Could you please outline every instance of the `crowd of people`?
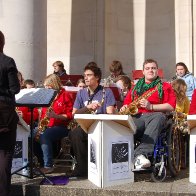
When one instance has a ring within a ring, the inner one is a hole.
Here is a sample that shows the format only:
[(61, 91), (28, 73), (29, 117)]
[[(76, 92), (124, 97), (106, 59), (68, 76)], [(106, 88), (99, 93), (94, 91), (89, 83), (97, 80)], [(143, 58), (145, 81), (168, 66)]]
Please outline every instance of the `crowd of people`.
[[(140, 139), (140, 144), (134, 149), (134, 164), (136, 169), (147, 168), (151, 166), (151, 161), (149, 157), (151, 157), (158, 137), (166, 121), (166, 117), (165, 113), (175, 111), (180, 117), (186, 119), (187, 114), (196, 114), (196, 78), (189, 72), (187, 67), (184, 63), (180, 62), (176, 64), (176, 73), (171, 82), (163, 82), (158, 75), (158, 63), (153, 59), (146, 59), (143, 64), (143, 77), (133, 84), (129, 76), (124, 73), (121, 61), (113, 61), (109, 67), (110, 74), (106, 79), (108, 84), (116, 84), (119, 90), (120, 98), (120, 106), (116, 101), (112, 90), (101, 85), (102, 73), (100, 67), (94, 62), (89, 62), (84, 68), (83, 78), (79, 79), (76, 86), (80, 88), (74, 101), (62, 86), (61, 77), (67, 74), (63, 62), (57, 61), (53, 63), (54, 73), (46, 76), (43, 83), (44, 87), (56, 90), (57, 94), (49, 108), (35, 108), (33, 115), (33, 119), (36, 123), (34, 127), (34, 154), (37, 156), (40, 163), (40, 170), (45, 174), (53, 172), (53, 142), (58, 141), (64, 137), (69, 137), (71, 144), (73, 155), (76, 159), (77, 164), (72, 176), (87, 177), (88, 173), (88, 138), (87, 133), (79, 126), (70, 131), (68, 125), (74, 117), (74, 114), (83, 114), (87, 113), (98, 114), (115, 114), (117, 110), (123, 114), (134, 105), (137, 109), (137, 113), (130, 113), (136, 126), (136, 130), (135, 139)], [(10, 189), (11, 177), (11, 168), (12, 160), (16, 138), (16, 133), (18, 118), (17, 113), (23, 118), (28, 125), (30, 124), (31, 115), (28, 107), (15, 107), (15, 94), (19, 93), (20, 89), (28, 88), (36, 88), (35, 82), (31, 79), (24, 80), (22, 73), (17, 70), (14, 60), (3, 53), (3, 48), (5, 43), (4, 34), (0, 32), (0, 94), (0, 160), (0, 192), (3, 195), (8, 195)], [(47, 120), (47, 124), (45, 124), (44, 120)]]

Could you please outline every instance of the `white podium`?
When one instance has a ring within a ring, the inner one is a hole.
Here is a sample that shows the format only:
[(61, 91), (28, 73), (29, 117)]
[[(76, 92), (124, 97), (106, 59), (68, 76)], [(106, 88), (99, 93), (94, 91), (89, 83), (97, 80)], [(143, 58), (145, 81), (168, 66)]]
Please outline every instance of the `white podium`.
[(133, 135), (136, 129), (136, 128), (131, 116), (125, 115), (115, 115), (101, 114), (97, 115), (87, 114), (75, 114), (74, 118), (80, 125), (88, 134), (88, 179), (96, 185), (101, 188), (113, 185), (117, 185), (132, 182), (134, 181), (134, 174), (131, 170), (133, 169), (133, 149), (134, 151)]
[(23, 167), (23, 163), (26, 158), (27, 163), (28, 161), (28, 138), (30, 133), (30, 129), (24, 120), (19, 116), (19, 121), (17, 127), (17, 131), (16, 142), (15, 149), (12, 162), (12, 167), (11, 171), (12, 173), (22, 167)]
[(189, 159), (189, 181), (193, 183), (196, 183), (196, 115), (189, 115), (188, 114), (187, 119), (190, 129), (190, 142)]

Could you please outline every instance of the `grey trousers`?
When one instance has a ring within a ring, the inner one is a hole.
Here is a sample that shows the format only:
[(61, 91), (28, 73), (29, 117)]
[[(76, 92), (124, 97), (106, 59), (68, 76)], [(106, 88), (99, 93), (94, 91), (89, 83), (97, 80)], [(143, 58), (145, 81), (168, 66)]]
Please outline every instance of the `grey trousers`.
[(136, 130), (136, 134), (134, 135), (134, 139), (137, 140), (139, 139), (141, 142), (139, 146), (138, 145), (134, 152), (134, 157), (136, 157), (141, 154), (148, 156), (153, 154), (155, 144), (160, 133), (162, 129), (163, 129), (166, 122), (166, 117), (164, 113), (160, 112), (152, 112), (154, 113), (149, 113), (139, 114), (133, 117), (134, 122), (137, 128)]

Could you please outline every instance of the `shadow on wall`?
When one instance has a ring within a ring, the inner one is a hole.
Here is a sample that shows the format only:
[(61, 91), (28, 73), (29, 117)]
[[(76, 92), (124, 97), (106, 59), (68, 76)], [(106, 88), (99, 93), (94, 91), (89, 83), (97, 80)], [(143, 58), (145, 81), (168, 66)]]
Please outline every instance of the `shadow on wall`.
[(146, 24), (145, 47), (145, 58), (151, 58), (156, 59), (159, 65), (159, 68), (162, 68), (165, 74), (165, 78), (170, 80), (175, 73), (176, 56), (175, 41), (175, 1), (173, 0), (166, 0), (162, 1), (153, 0), (149, 1), (146, 1)]
[(71, 22), (70, 55), (70, 74), (83, 74), (83, 70), (86, 64), (91, 61), (96, 61), (95, 56), (95, 48), (96, 32), (97, 6), (97, 1), (95, 0), (85, 0), (85, 2), (76, 0), (72, 0), (72, 14)]
[(79, 74), (83, 73), (83, 69), (86, 64), (91, 61), (95, 61), (101, 68), (103, 72), (103, 78), (104, 76), (104, 72), (107, 77), (109, 75), (109, 71), (108, 66), (113, 60), (117, 60), (121, 61), (123, 65), (124, 71), (130, 73), (134, 67), (129, 67), (135, 65), (134, 47), (133, 8), (133, 1), (94, 0), (85, 0), (85, 2), (76, 0), (72, 0), (72, 8), (71, 31), (70, 60), (70, 65), (71, 67), (70, 74)]

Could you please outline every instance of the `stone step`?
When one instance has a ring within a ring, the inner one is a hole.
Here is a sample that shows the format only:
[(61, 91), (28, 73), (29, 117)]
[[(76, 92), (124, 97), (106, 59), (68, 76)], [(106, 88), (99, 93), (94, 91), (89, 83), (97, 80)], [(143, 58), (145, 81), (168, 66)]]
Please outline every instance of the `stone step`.
[[(19, 196), (23, 195), (28, 196), (53, 196), (68, 195), (75, 196), (73, 195), (98, 196), (114, 196), (118, 195), (123, 196), (133, 195), (142, 196), (146, 196), (157, 195), (162, 196), (190, 195), (196, 195), (196, 184), (189, 183), (188, 174), (188, 169), (182, 171), (179, 176), (174, 179), (168, 176), (164, 182), (160, 182), (158, 183), (152, 182), (150, 178), (150, 174), (135, 174), (135, 182), (121, 185), (108, 187), (104, 188), (100, 188), (95, 185), (86, 179), (70, 179), (68, 184), (59, 186), (60, 185), (39, 185), (43, 178), (40, 177), (32, 179), (25, 179), (17, 176), (13, 176), (12, 181), (12, 185), (11, 196)], [(58, 173), (54, 174), (55, 175), (63, 175)]]

